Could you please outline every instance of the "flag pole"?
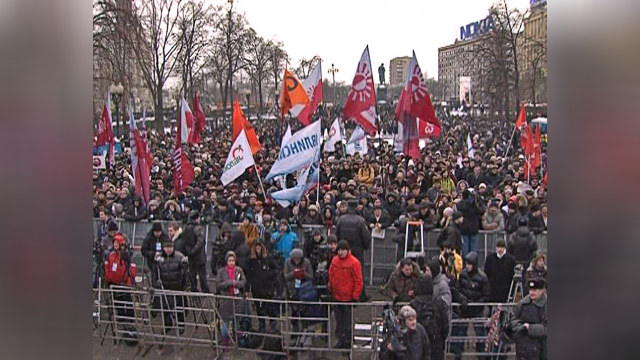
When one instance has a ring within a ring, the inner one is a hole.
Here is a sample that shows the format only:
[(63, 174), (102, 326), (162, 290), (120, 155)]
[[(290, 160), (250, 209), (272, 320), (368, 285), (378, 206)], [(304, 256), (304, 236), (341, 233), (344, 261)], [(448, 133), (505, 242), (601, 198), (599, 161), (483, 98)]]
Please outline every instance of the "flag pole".
[(529, 154), (527, 157), (527, 182), (530, 186), (530, 182), (531, 168), (530, 170), (531, 164), (531, 157)]
[(258, 169), (254, 160), (254, 167), (256, 171), (256, 174), (258, 178), (261, 188), (262, 189), (265, 201), (266, 201), (267, 195), (262, 182), (261, 179)]
[(510, 149), (510, 146), (514, 136), (515, 134), (516, 128), (514, 125), (514, 129), (513, 131), (507, 147), (504, 157), (506, 159), (508, 153)]

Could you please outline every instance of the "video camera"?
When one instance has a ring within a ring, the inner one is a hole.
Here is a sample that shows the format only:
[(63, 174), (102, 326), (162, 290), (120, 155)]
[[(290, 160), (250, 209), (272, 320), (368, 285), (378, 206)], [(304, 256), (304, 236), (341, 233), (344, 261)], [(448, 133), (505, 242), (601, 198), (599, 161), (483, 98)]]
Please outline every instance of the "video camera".
[(406, 326), (400, 324), (397, 317), (390, 304), (386, 304), (383, 309), (383, 336), (385, 340), (385, 343), (391, 343), (394, 353), (401, 353), (407, 350), (406, 346), (404, 344), (407, 331)]
[(514, 268), (514, 274), (513, 279), (516, 280), (522, 280), (523, 266), (522, 264), (517, 264)]

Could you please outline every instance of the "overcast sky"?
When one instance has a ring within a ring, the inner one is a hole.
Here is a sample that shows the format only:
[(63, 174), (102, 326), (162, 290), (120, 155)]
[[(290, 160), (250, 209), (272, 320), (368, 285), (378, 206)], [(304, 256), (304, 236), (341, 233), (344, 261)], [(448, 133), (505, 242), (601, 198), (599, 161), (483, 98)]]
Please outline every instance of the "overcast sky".
[[(322, 59), (323, 78), (332, 79), (328, 71), (332, 63), (339, 69), (335, 80), (351, 83), (358, 62), (365, 46), (369, 45), (371, 60), (375, 70), (383, 62), (387, 71), (385, 81), (389, 81), (389, 60), (399, 56), (411, 56), (411, 51), (415, 50), (418, 61), (425, 76), (437, 78), (437, 62), (438, 48), (452, 43), (459, 35), (460, 26), (485, 18), (495, 0), (316, 0), (234, 0), (234, 8), (245, 14), (251, 26), (262, 36), (283, 41), (292, 62), (297, 66), (299, 60), (319, 55)], [(507, 0), (508, 5), (524, 11), (529, 7), (529, 0)], [(374, 80), (378, 81), (377, 72), (374, 71)], [(222, 0), (216, 0), (211, 3), (220, 4)]]

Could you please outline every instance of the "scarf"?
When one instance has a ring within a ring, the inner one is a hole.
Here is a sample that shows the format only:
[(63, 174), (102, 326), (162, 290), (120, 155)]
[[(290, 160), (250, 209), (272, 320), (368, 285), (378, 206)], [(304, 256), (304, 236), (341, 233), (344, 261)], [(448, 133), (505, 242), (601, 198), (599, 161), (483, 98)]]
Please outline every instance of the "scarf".
[[(236, 272), (236, 266), (230, 267), (227, 265), (226, 267), (227, 273), (229, 280), (235, 280)], [(234, 295), (234, 286), (231, 286), (229, 289), (229, 295), (232, 296)]]

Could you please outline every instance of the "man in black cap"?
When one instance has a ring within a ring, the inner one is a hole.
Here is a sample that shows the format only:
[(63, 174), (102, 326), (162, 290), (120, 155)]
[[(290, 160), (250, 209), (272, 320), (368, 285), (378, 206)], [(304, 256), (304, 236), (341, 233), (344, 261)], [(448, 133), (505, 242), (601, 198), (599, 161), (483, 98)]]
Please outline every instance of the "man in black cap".
[(198, 211), (192, 210), (189, 214), (189, 219), (184, 231), (184, 245), (185, 255), (188, 257), (191, 289), (192, 292), (197, 292), (197, 280), (196, 276), (198, 276), (200, 280), (201, 292), (209, 293), (210, 291), (207, 281), (205, 245), (206, 241), (204, 237), (204, 233), (200, 223), (200, 215)]
[(544, 279), (539, 278), (528, 281), (529, 294), (517, 303), (512, 313), (506, 328), (506, 333), (514, 339), (516, 344), (516, 359), (547, 359), (547, 306), (546, 283)]
[(161, 256), (162, 246), (165, 242), (171, 241), (163, 229), (161, 223), (155, 222), (143, 241), (140, 250), (146, 262), (147, 266), (145, 270), (150, 270), (152, 274), (153, 284), (157, 279), (157, 273), (154, 266), (155, 260)]
[(488, 256), (485, 261), (484, 268), (485, 274), (488, 276), (490, 292), (489, 302), (503, 302), (507, 301), (516, 262), (514, 257), (506, 251), (506, 243), (504, 239), (499, 239), (496, 243), (496, 252)]
[[(370, 248), (371, 240), (371, 234), (363, 217), (358, 215), (356, 209), (358, 203), (357, 200), (350, 200), (348, 203), (347, 213), (339, 218), (336, 225), (335, 234), (338, 240), (345, 240), (349, 243), (352, 254), (357, 258), (362, 265), (361, 269), (363, 278), (364, 278), (364, 251)], [(367, 301), (368, 297), (363, 289), (361, 296), (361, 301)]]

